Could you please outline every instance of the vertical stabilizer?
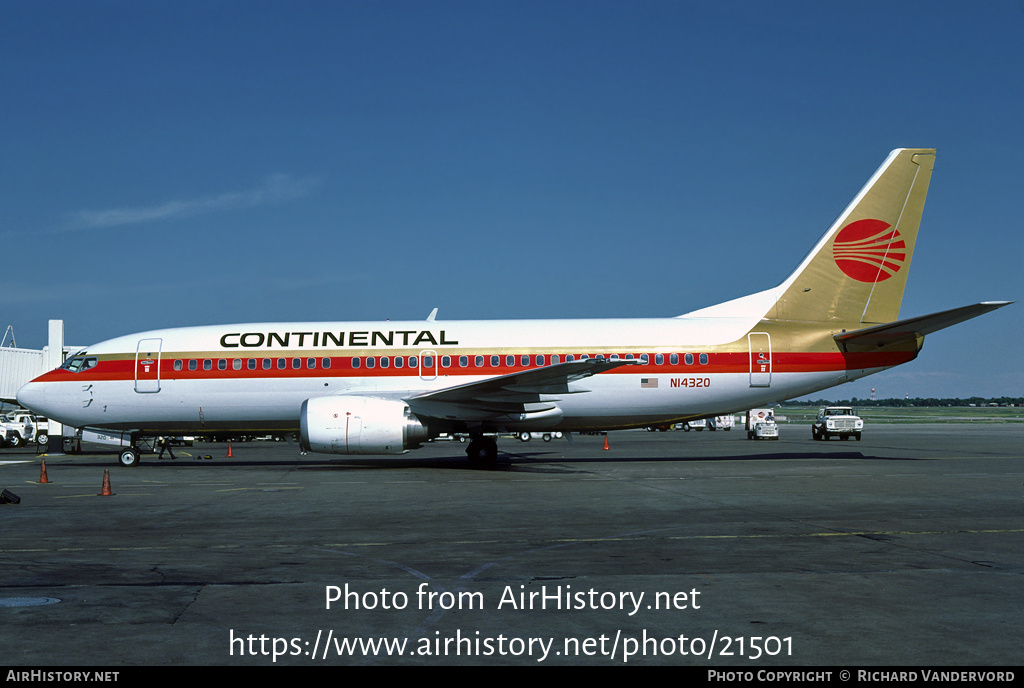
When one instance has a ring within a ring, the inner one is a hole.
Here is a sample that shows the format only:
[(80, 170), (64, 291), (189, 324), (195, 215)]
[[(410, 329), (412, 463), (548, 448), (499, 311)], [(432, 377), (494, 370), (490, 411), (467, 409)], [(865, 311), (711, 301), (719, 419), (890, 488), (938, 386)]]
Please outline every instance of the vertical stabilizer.
[(935, 149), (896, 149), (887, 159), (795, 272), (776, 290), (780, 295), (769, 316), (782, 320), (867, 323), (887, 323), (897, 320), (935, 157)]

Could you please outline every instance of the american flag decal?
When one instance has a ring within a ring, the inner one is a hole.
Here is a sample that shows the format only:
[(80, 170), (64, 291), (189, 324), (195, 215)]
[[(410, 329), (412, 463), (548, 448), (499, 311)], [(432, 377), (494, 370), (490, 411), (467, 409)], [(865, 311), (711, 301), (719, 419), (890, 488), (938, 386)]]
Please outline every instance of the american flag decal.
[(658, 388), (658, 378), (641, 378), (640, 383), (641, 388), (646, 388), (650, 389), (654, 388)]

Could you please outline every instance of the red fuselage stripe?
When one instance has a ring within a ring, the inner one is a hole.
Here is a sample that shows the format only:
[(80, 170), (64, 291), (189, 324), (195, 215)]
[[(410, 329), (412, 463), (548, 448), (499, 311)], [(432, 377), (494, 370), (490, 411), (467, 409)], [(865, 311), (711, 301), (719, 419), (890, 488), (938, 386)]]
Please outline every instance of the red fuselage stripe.
[[(506, 365), (506, 354), (500, 355), (498, 366), (490, 366), (490, 354), (484, 356), (484, 366), (475, 366), (473, 354), (441, 354), (434, 357), (432, 367), (409, 366), (395, 367), (395, 356), (294, 357), (270, 356), (255, 358), (210, 358), (162, 357), (159, 367), (159, 380), (281, 379), (338, 377), (343, 378), (378, 378), (420, 376), (497, 376), (544, 367), (533, 364), (536, 359), (534, 355), (529, 355), (530, 365), (521, 365), (521, 354), (514, 354), (515, 365)], [(752, 369), (750, 354), (745, 352), (708, 353), (708, 363), (701, 364), (696, 353), (691, 364), (685, 364), (683, 354), (679, 354), (678, 363), (670, 363), (669, 354), (664, 354), (664, 364), (657, 364), (652, 353), (649, 363), (624, 366), (606, 372), (601, 375), (633, 374), (702, 375), (760, 372), (762, 363), (772, 373), (801, 373), (869, 369), (895, 366), (913, 360), (915, 352), (897, 352), (833, 353), (774, 352), (770, 361), (756, 361)], [(40, 381), (86, 381), (93, 382), (137, 379), (135, 361), (131, 359), (101, 360), (92, 368), (76, 373), (59, 368), (40, 377)], [(145, 366), (139, 363), (138, 379), (157, 380), (155, 365)], [(459, 356), (468, 356), (470, 366), (459, 366)], [(442, 356), (452, 358), (449, 366), (441, 365)], [(188, 370), (190, 360), (196, 361), (196, 370)], [(249, 360), (256, 360), (256, 369), (249, 369)], [(263, 360), (270, 360), (270, 369), (263, 369)], [(388, 358), (388, 368), (380, 365), (382, 358)], [(181, 370), (175, 370), (175, 361), (181, 361)], [(210, 361), (211, 369), (204, 369), (204, 361)], [(322, 366), (325, 358), (330, 360), (330, 367)], [(353, 359), (359, 359), (359, 367), (353, 367)], [(544, 359), (550, 366), (551, 356), (545, 355)], [(375, 366), (366, 366), (372, 357)], [(240, 368), (233, 367), (236, 360), (240, 361)], [(224, 361), (225, 369), (219, 369), (220, 361)], [(285, 361), (283, 369), (278, 367), (281, 360)], [(559, 361), (566, 361), (566, 356), (561, 354)], [(593, 359), (599, 354), (587, 354)], [(313, 360), (313, 367), (306, 367)]]

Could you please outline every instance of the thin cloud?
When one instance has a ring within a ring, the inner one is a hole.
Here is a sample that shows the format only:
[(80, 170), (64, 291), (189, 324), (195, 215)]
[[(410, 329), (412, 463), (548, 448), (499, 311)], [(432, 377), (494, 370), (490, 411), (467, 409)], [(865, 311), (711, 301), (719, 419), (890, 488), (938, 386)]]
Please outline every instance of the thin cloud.
[(67, 217), (69, 221), (64, 231), (110, 228), (136, 224), (178, 219), (226, 211), (256, 207), (298, 199), (312, 193), (319, 185), (319, 181), (313, 178), (297, 178), (283, 174), (269, 176), (261, 185), (252, 189), (193, 199), (168, 201), (159, 205), (116, 208), (104, 210), (85, 210), (72, 213)]

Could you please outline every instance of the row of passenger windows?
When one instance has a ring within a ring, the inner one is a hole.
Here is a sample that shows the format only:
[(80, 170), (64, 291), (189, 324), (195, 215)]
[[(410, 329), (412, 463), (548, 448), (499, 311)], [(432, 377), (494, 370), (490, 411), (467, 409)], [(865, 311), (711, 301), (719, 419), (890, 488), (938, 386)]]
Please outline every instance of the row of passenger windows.
[[(477, 355), (472, 358), (472, 367), (516, 367), (518, 358), (518, 366), (529, 367), (531, 363), (531, 355), (493, 355), (487, 356)], [(647, 354), (636, 356), (630, 354), (623, 357), (615, 354), (609, 356), (597, 355), (593, 357), (597, 360), (637, 360), (644, 365), (650, 364), (651, 357)], [(440, 357), (441, 368), (451, 368), (455, 360), (460, 368), (470, 367), (470, 357), (465, 355), (455, 358), (446, 355)], [(532, 357), (532, 364), (536, 366), (554, 365), (562, 362), (562, 355), (536, 355)], [(664, 365), (667, 360), (670, 365), (679, 365), (680, 354), (654, 354), (654, 365)], [(366, 357), (365, 364), (368, 369), (378, 365), (383, 368), (391, 367), (392, 357)], [(587, 354), (577, 355), (569, 354), (564, 356), (565, 363), (577, 360), (587, 360), (592, 357)], [(692, 365), (696, 362), (693, 353), (682, 354), (682, 361), (687, 365)], [(395, 368), (405, 367), (406, 357), (394, 357), (393, 362)], [(424, 356), (423, 366), (431, 369), (434, 365), (433, 356)], [(700, 365), (708, 365), (708, 354), (704, 353), (697, 355)], [(417, 367), (417, 357), (413, 356), (407, 358), (409, 367)], [(360, 358), (356, 357), (352, 359), (352, 368), (359, 368), (362, 364)]]
[[(332, 358), (293, 358), (233, 359), (175, 360), (173, 367), (175, 371), (182, 371), (186, 366), (189, 371), (219, 369), (247, 370), (326, 369), (331, 368)], [(369, 369), (377, 367), (384, 368), (418, 368), (420, 359), (416, 356), (400, 357), (352, 357), (351, 367), (357, 369), (364, 366)], [(472, 357), (472, 367), (514, 367), (518, 364), (523, 367), (530, 367), (531, 355), (489, 355), (477, 355)], [(694, 365), (696, 356), (691, 353), (681, 354), (674, 353), (666, 355), (658, 353), (653, 356), (654, 365), (678, 365), (681, 357), (685, 365)], [(593, 357), (597, 360), (635, 360), (644, 365), (651, 364), (651, 356), (647, 354), (636, 356), (630, 354), (620, 359), (620, 355), (614, 354), (609, 356), (597, 355)], [(531, 363), (536, 366), (554, 365), (562, 362), (562, 355), (534, 355)], [(591, 359), (589, 354), (568, 354), (564, 356), (565, 362)], [(470, 356), (463, 355), (456, 358), (458, 367), (465, 368), (470, 367)], [(441, 368), (452, 368), (453, 357), (445, 355), (440, 357)], [(434, 356), (422, 356), (423, 368), (434, 368)], [(696, 360), (702, 365), (708, 365), (708, 354), (700, 353)]]
[[(269, 370), (276, 368), (280, 370), (290, 369), (317, 369), (318, 365), (324, 369), (331, 368), (331, 359), (326, 357), (321, 359), (311, 358), (245, 359), (245, 366), (249, 371), (258, 369)], [(216, 363), (211, 359), (204, 359), (201, 363), (202, 370), (212, 370), (216, 364), (217, 370), (227, 370), (230, 362), (226, 359), (217, 359)], [(187, 361), (187, 370), (194, 371), (200, 369), (200, 361), (192, 359)], [(241, 370), (243, 366), (243, 359), (232, 359), (229, 366), (234, 370)], [(182, 360), (175, 360), (173, 367), (176, 372), (184, 369), (186, 363)]]

